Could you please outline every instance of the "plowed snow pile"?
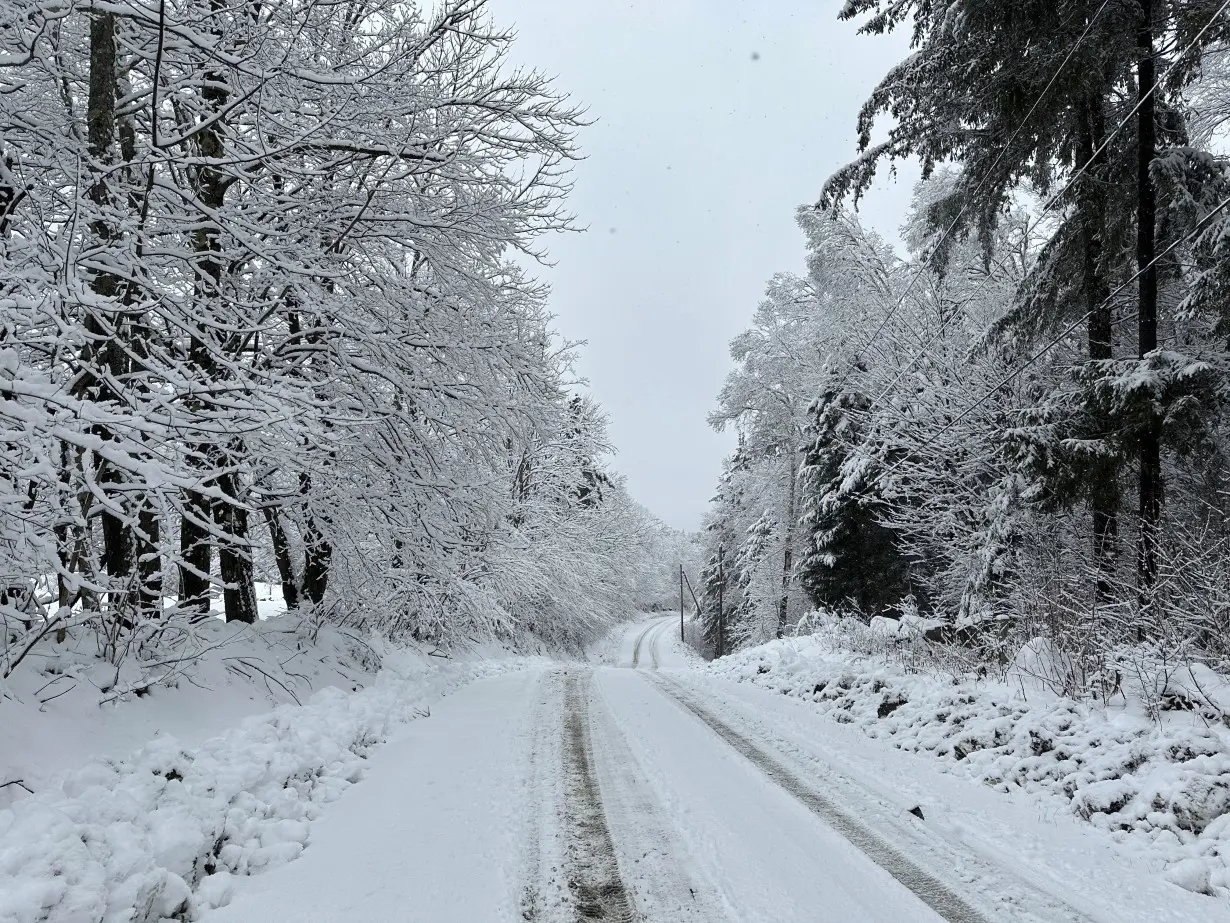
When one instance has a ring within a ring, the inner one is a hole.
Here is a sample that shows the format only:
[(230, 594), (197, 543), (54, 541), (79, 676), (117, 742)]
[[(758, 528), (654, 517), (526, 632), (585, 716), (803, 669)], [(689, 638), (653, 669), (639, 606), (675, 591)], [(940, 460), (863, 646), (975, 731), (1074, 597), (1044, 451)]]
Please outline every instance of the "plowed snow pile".
[(0, 812), (0, 923), (121, 923), (198, 919), (203, 910), (229, 902), (232, 876), (248, 874), (295, 859), (308, 843), (309, 825), (323, 804), (333, 800), (363, 776), (366, 754), (401, 724), (427, 714), (430, 703), (452, 686), (522, 664), (517, 660), (462, 662), (406, 654), (394, 657), (368, 687), (355, 692), (323, 688), (301, 706), (285, 705), (192, 748), (182, 747), (173, 737), (161, 736), (126, 758), (98, 760)]
[(1219, 722), (1184, 712), (1152, 722), (1121, 708), (1092, 706), (1035, 690), (1024, 696), (1024, 686), (908, 671), (890, 657), (857, 655), (841, 648), (830, 634), (777, 640), (725, 658), (707, 667), (716, 676), (752, 683), (807, 700), (835, 721), (858, 726), (869, 736), (887, 740), (903, 750), (931, 753), (988, 785), (1007, 791), (1024, 790), (1058, 798), (1073, 812), (1160, 860), (1169, 880), (1192, 891), (1230, 898), (1230, 732)]

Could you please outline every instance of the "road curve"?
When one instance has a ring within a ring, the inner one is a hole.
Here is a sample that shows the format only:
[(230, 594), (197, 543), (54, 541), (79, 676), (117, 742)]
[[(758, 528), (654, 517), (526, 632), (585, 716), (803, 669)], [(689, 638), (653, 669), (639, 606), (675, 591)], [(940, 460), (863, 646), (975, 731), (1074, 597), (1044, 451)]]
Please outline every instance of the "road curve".
[(631, 664), (633, 668), (642, 667), (641, 659), (644, 649), (649, 651), (653, 670), (658, 670), (660, 664), (658, 648), (658, 642), (665, 626), (675, 623), (677, 616), (669, 616), (654, 620), (639, 632), (634, 643)]

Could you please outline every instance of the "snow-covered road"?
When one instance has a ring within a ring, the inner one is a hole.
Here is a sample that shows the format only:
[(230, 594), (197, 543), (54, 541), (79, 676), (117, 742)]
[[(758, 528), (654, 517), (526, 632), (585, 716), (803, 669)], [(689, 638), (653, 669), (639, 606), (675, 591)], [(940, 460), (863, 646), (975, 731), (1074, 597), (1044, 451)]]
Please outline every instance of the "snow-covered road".
[[(429, 720), (414, 722), (372, 757), (371, 772), (312, 828), (311, 844), (299, 860), (238, 884), (233, 903), (206, 916), (210, 923), (233, 921), (486, 923), (490, 921), (809, 921), (1230, 921), (1223, 904), (1181, 891), (1113, 856), (1102, 834), (1036, 811), (810, 713), (799, 702), (705, 676), (679, 644), (677, 615), (630, 627), (609, 665), (543, 667), (476, 682), (441, 702)], [(923, 819), (908, 812), (921, 804)]]

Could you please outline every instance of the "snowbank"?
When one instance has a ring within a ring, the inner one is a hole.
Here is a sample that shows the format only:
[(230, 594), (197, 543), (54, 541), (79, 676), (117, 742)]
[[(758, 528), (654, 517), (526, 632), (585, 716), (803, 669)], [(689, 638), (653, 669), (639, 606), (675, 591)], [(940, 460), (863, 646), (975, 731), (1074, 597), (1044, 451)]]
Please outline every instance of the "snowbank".
[[(885, 739), (903, 750), (932, 753), (994, 788), (1042, 793), (1062, 800), (1073, 812), (1108, 831), (1115, 839), (1161, 860), (1167, 879), (1191, 891), (1230, 897), (1230, 734), (1222, 727), (1152, 723), (1132, 715), (1084, 705), (1052, 695), (1024, 698), (1009, 685), (912, 673), (882, 657), (858, 656), (841, 650), (820, 635), (771, 642), (710, 664), (707, 669), (719, 677), (756, 684), (809, 701), (835, 721), (856, 726), (872, 737)], [(1055, 662), (1045, 651), (1030, 651), (1030, 656)]]
[(209, 620), (194, 625), (175, 619), (160, 623), (153, 641), (130, 651), (115, 664), (102, 657), (95, 634), (82, 630), (40, 646), (0, 688), (0, 809), (20, 799), (26, 791), (41, 792), (71, 771), (98, 757), (123, 757), (159, 734), (171, 735), (190, 747), (282, 704), (299, 704), (326, 686), (352, 692), (371, 683), (382, 662), (368, 639), (330, 626), (315, 627), (294, 616), (282, 616), (248, 626)]
[(285, 705), (190, 749), (168, 736), (160, 737), (123, 759), (102, 759), (66, 776), (60, 783), (0, 811), (0, 923), (154, 923), (161, 920), (195, 920), (209, 907), (225, 905), (231, 897), (231, 877), (255, 872), (295, 859), (308, 843), (309, 825), (323, 804), (333, 800), (363, 776), (366, 755), (399, 725), (427, 713), (432, 700), (454, 685), (521, 665), (521, 660), (462, 662), (416, 655), (394, 655), (370, 686), (353, 693), (330, 687), (316, 692), (303, 706)]

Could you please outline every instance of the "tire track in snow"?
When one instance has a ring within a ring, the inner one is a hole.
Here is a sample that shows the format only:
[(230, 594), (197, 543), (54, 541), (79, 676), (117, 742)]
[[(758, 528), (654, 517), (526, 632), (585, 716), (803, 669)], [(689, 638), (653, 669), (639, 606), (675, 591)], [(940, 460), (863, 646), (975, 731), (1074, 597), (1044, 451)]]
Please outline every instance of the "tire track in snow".
[(673, 625), (673, 619), (664, 619), (660, 623), (651, 640), (651, 652), (652, 668), (655, 672), (660, 669), (660, 642), (665, 633), (666, 628)]
[(714, 884), (698, 876), (685, 847), (680, 843), (678, 832), (670, 824), (660, 802), (646, 781), (645, 774), (613, 712), (600, 680), (589, 702), (591, 742), (595, 770), (604, 798), (606, 821), (615, 844), (623, 878), (640, 918), (658, 923), (724, 923), (732, 918), (717, 908), (711, 895), (715, 892)]
[(650, 625), (640, 632), (634, 644), (632, 661), (631, 666), (636, 669), (639, 666), (640, 656), (642, 645), (651, 631), (656, 627), (656, 623)]
[(631, 667), (636, 668), (640, 666), (641, 651), (645, 642), (649, 641), (649, 652), (653, 671), (659, 669), (660, 664), (659, 657), (658, 642), (666, 626), (673, 623), (673, 617), (667, 617), (656, 621), (641, 631), (636, 640), (634, 646)]
[[(769, 726), (762, 728), (740, 716), (745, 732), (737, 731), (696, 697), (696, 692), (673, 677), (654, 675), (654, 684), (716, 732), (713, 722), (719, 722), (789, 774), (814, 797), (824, 798), (817, 789), (822, 785), (833, 791), (833, 797), (825, 799), (857, 826), (904, 856), (909, 848), (917, 855), (926, 853), (931, 869), (960, 870), (964, 881), (977, 882), (978, 890), (992, 897), (990, 918), (997, 920), (1009, 919), (1032, 923), (1104, 923), (1110, 918), (1081, 904), (1079, 897), (1046, 890), (1014, 868), (1010, 860), (984, 853), (959, 840), (953, 840), (932, 829), (922, 829), (910, 821), (901, 826), (894, 817), (886, 816), (884, 800), (849, 774), (828, 765), (826, 760), (783, 738)], [(855, 818), (849, 806), (861, 803), (870, 815), (880, 814), (881, 833), (873, 833), (870, 825)], [(952, 885), (943, 882), (944, 887), (954, 890)], [(765, 742), (755, 743), (753, 737)]]
[(695, 701), (684, 688), (656, 673), (651, 682), (706, 725), (774, 782), (788, 792), (950, 923), (992, 923), (991, 918), (976, 909), (941, 880), (924, 869), (897, 848), (861, 823), (831, 800), (818, 792), (781, 761)]
[(541, 677), (538, 690), (539, 697), (529, 728), (525, 806), (527, 820), (522, 858), (524, 882), (520, 898), (520, 916), (527, 923), (543, 923), (559, 921), (568, 903), (565, 886), (558, 873), (562, 860), (562, 847), (558, 819), (564, 815), (563, 794), (560, 788), (561, 735), (563, 683), (560, 673), (552, 672)]
[(566, 813), (562, 819), (568, 826), (568, 886), (572, 896), (576, 921), (612, 921), (616, 923), (631, 923), (638, 918), (631, 897), (620, 876), (614, 845), (606, 819), (594, 761), (589, 719), (589, 692), (592, 674), (586, 671), (564, 673), (564, 763)]

